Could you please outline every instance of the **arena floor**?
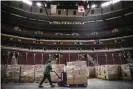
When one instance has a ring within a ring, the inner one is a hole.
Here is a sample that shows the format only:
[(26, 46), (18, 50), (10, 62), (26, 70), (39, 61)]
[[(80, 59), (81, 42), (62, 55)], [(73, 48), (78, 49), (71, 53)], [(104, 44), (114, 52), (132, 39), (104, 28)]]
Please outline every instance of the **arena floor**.
[[(83, 87), (78, 88), (80, 87), (58, 87), (57, 84), (55, 84), (56, 86), (54, 89), (133, 89), (133, 83), (132, 82), (122, 81), (110, 81), (98, 79), (88, 79), (88, 87), (85, 88)], [(0, 85), (3, 87), (0, 89), (39, 89), (38, 86), (38, 84), (36, 83), (17, 83), (13, 84), (9, 83), (11, 84), (4, 84)], [(41, 89), (51, 89), (53, 88), (50, 88), (49, 84), (48, 83), (44, 83), (43, 86), (45, 87)]]

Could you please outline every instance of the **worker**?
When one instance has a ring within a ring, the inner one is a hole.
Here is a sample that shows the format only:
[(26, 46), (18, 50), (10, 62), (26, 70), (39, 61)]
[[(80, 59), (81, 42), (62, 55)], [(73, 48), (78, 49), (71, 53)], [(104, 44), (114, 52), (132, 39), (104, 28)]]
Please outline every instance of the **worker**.
[(49, 83), (50, 83), (51, 87), (55, 87), (55, 85), (53, 85), (51, 79), (50, 72), (53, 72), (52, 69), (51, 65), (52, 61), (50, 60), (48, 60), (47, 64), (46, 64), (44, 72), (44, 76), (41, 82), (40, 82), (38, 87), (41, 88), (43, 88), (42, 83), (46, 80), (44, 79), (48, 79)]

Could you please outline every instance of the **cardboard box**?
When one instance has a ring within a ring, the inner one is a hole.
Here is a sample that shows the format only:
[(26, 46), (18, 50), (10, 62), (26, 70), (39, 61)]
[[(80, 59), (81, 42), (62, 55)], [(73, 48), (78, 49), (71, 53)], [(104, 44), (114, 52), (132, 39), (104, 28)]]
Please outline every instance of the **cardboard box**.
[(85, 75), (87, 78), (88, 74), (88, 68), (87, 67), (84, 67), (80, 68), (80, 73), (78, 74), (82, 75)]
[(34, 82), (35, 74), (35, 66), (33, 65), (21, 65), (21, 76), (20, 81), (23, 82)]
[(88, 83), (87, 78), (85, 79), (80, 80), (78, 79), (74, 79), (74, 84), (87, 84)]
[(73, 81), (74, 83), (73, 79), (67, 79), (67, 84), (74, 84)]
[(95, 66), (96, 73), (96, 77), (99, 78), (103, 77), (101, 75), (101, 69), (102, 71), (101, 66)]
[(7, 65), (6, 72), (6, 76), (5, 81), (8, 82), (19, 82), (20, 74), (20, 66), (18, 65)]
[(86, 79), (88, 78), (84, 75), (78, 75), (73, 77), (75, 78), (73, 79), (82, 80)]
[(121, 68), (122, 78), (124, 80), (132, 80), (131, 75), (130, 67), (129, 64), (123, 64), (122, 66), (121, 64)]
[(6, 74), (6, 70), (7, 66), (5, 65), (1, 65), (1, 82), (3, 83), (5, 80), (6, 75), (5, 77)]
[(67, 62), (67, 66), (73, 66), (82, 67), (86, 67), (87, 65), (86, 61), (81, 61), (77, 60), (79, 61)]
[(70, 73), (67, 74), (67, 79), (74, 79), (74, 75)]

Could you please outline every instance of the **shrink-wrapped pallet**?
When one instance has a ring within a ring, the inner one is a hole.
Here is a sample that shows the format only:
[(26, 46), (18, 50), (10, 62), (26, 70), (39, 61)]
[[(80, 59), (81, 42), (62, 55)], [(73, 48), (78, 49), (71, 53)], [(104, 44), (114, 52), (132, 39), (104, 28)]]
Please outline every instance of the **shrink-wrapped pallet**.
[(119, 65), (102, 65), (101, 68), (101, 73), (102, 79), (106, 79), (113, 80), (119, 79)]
[(6, 82), (19, 82), (20, 76), (20, 66), (18, 65), (7, 65), (6, 72)]
[(5, 80), (6, 75), (6, 71), (7, 65), (1, 65), (1, 82), (3, 83)]
[(33, 65), (21, 65), (21, 82), (27, 83), (32, 82), (34, 82), (35, 70), (34, 72), (35, 66)]
[(35, 65), (35, 81), (38, 82), (42, 80), (44, 73), (43, 75), (44, 69), (44, 65)]
[(121, 69), (122, 77), (123, 80), (132, 80), (131, 75), (131, 69), (133, 66), (133, 65), (126, 64), (122, 64), (124, 65), (121, 65)]
[(103, 77), (101, 75), (101, 69), (102, 71), (101, 66), (95, 66), (96, 77), (99, 78)]

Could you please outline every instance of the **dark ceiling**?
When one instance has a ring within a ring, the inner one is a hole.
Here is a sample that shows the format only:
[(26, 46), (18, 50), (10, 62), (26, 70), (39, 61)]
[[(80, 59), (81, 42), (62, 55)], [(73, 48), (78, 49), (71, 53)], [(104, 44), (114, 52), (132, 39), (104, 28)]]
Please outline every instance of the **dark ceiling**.
[[(82, 1), (39, 1), (37, 2), (41, 2), (44, 7), (45, 3), (47, 5), (47, 9), (48, 7), (49, 9), (51, 4), (56, 5), (57, 5), (57, 8), (60, 9), (77, 9), (78, 7), (78, 5), (84, 5), (84, 6), (86, 9), (88, 5), (91, 6), (92, 4), (96, 4), (98, 8), (99, 6), (100, 8), (101, 3), (106, 2), (104, 1), (84, 1), (80, 0)], [(34, 1), (35, 3), (38, 1)]]

